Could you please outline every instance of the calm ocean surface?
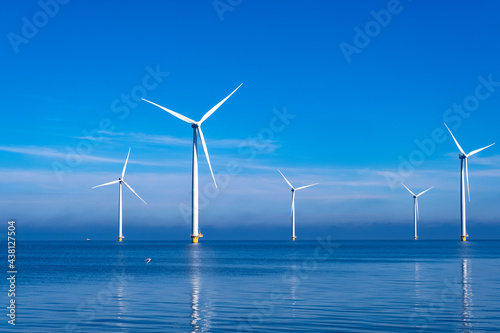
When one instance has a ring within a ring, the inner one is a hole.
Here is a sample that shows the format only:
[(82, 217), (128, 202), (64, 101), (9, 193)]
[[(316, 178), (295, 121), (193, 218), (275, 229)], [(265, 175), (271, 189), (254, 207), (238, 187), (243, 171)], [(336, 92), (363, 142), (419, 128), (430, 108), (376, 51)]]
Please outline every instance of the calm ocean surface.
[[(325, 238), (321, 241), (231, 242), (204, 241), (198, 245), (185, 242), (82, 241), (70, 242), (17, 242), (17, 315), (15, 328), (8, 324), (5, 307), (0, 331), (15, 332), (300, 332), (500, 332), (500, 241), (332, 241)], [(2, 292), (5, 306), (8, 285), (4, 280)], [(153, 259), (148, 265), (145, 261), (146, 257)]]

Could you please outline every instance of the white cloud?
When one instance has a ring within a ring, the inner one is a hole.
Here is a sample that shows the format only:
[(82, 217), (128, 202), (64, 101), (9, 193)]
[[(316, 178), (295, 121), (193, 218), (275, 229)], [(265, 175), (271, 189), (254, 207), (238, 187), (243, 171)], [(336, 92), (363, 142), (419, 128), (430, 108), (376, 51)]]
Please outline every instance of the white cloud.
[[(46, 158), (50, 158), (60, 160), (66, 160), (70, 156), (78, 155), (78, 158), (82, 158), (82, 162), (92, 162), (96, 163), (100, 162), (111, 163), (118, 163), (123, 164), (125, 159), (122, 159), (107, 157), (91, 155), (81, 155), (73, 151), (69, 152), (64, 152), (52, 148), (33, 146), (20, 146), (14, 147), (0, 146), (0, 151), (15, 153), (26, 155), (35, 156)], [(166, 166), (179, 165), (175, 162), (165, 163), (145, 161), (134, 159), (129, 161), (130, 164), (134, 164), (148, 166)]]
[(468, 158), (468, 163), (471, 164), (485, 165), (492, 166), (499, 166), (500, 164), (500, 155), (492, 155), (494, 156), (483, 157), (479, 156), (475, 156), (469, 159)]

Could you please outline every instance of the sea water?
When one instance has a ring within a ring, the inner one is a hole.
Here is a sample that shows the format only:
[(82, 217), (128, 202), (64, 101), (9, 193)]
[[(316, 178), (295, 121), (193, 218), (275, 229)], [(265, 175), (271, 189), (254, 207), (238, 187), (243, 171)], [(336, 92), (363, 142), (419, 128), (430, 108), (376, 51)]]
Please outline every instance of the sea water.
[[(16, 252), (16, 326), (9, 325), (6, 306), (0, 331), (15, 332), (437, 332), (500, 332), (500, 241), (338, 241), (327, 237), (312, 241), (203, 241), (198, 244), (167, 241), (92, 241), (50, 242), (32, 241), (18, 242)], [(4, 306), (8, 305), (7, 293), (8, 283), (3, 282)]]

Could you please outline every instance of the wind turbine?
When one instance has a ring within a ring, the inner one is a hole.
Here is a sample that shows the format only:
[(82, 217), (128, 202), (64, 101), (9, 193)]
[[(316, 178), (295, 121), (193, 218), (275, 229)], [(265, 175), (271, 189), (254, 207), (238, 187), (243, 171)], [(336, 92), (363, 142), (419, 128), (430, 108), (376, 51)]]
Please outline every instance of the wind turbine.
[(402, 184), (412, 195), (414, 199), (414, 224), (414, 238), (416, 241), (418, 237), (417, 234), (417, 220), (419, 219), (418, 202), (418, 197), (428, 191), (434, 187), (434, 186), (416, 195), (406, 186), (402, 183)]
[(121, 177), (117, 180), (96, 186), (92, 187), (92, 189), (103, 186), (105, 186), (114, 184), (119, 183), (119, 235), (118, 239), (121, 243), (124, 237), (122, 233), (122, 184), (125, 184), (140, 200), (146, 204), (146, 202), (127, 184), (124, 179), (126, 167), (127, 165), (130, 153), (130, 147), (129, 150), (122, 172)]
[(294, 188), (284, 175), (283, 175), (279, 169), (278, 170), (278, 171), (283, 177), (289, 186), (290, 186), (292, 194), (292, 206), (291, 211), (292, 231), (292, 241), (295, 241), (296, 237), (295, 230), (295, 203), (294, 205), (295, 199), (295, 191), (309, 187), (319, 184), (319, 183), (312, 184), (296, 188)]
[(204, 236), (199, 232), (198, 221), (198, 165), (197, 142), (197, 137), (199, 132), (200, 138), (215, 186), (217, 186), (211, 165), (205, 141), (201, 128), (201, 124), (209, 117), (233, 94), (243, 85), (241, 83), (234, 91), (208, 111), (199, 121), (195, 121), (178, 113), (152, 102), (143, 98), (143, 100), (164, 110), (176, 117), (190, 124), (193, 129), (193, 146), (192, 169), (192, 235), (191, 233), (192, 243), (198, 243), (198, 238)]
[[(495, 143), (491, 144), (487, 146), (473, 151), (468, 154), (466, 154), (459, 144), (446, 124), (445, 125), (450, 133), (458, 148), (461, 153), (459, 154), (459, 158), (461, 161), (460, 189), (461, 218), (461, 240), (466, 242), (466, 237), (468, 237), (466, 230), (466, 214), (465, 191), (465, 182), (467, 182), (467, 190), (469, 202), (470, 202), (470, 192), (469, 187), (468, 172), (467, 159), (471, 156), (495, 144)], [(465, 170), (465, 178), (464, 175), (464, 168)]]

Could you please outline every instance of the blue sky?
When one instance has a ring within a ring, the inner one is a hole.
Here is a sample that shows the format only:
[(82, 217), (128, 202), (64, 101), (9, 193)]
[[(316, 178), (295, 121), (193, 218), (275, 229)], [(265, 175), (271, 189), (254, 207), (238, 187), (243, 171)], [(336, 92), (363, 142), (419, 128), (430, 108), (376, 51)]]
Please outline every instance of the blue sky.
[[(290, 233), (290, 190), (275, 168), (279, 168), (296, 187), (315, 182), (322, 184), (296, 193), (298, 239), (323, 235), (359, 239), (412, 239), (412, 198), (399, 183), (403, 182), (416, 192), (435, 185), (435, 189), (420, 198), (419, 234), (422, 239), (459, 239), (459, 153), (442, 123), (446, 121), (465, 150), (470, 151), (499, 141), (500, 79), (499, 4), (492, 1), (437, 3), (430, 1), (271, 1), (118, 1), (94, 2), (45, 0), (2, 3), (2, 51), (0, 158), (0, 220), (17, 218), (21, 237), (55, 239), (116, 239), (118, 188), (107, 187), (91, 190), (92, 186), (119, 178), (128, 149), (132, 147), (126, 181), (148, 202), (148, 206), (124, 190), (124, 233), (127, 239), (185, 239), (191, 230), (185, 208), (190, 206), (192, 130), (189, 125), (138, 99), (144, 97), (196, 120), (243, 82), (243, 86), (202, 125), (214, 172), (220, 178), (219, 191), (212, 191), (206, 157), (200, 154), (200, 227), (207, 238), (289, 239)], [(469, 159), (471, 198), (467, 213), (470, 238), (500, 238), (500, 154), (496, 145)]]

